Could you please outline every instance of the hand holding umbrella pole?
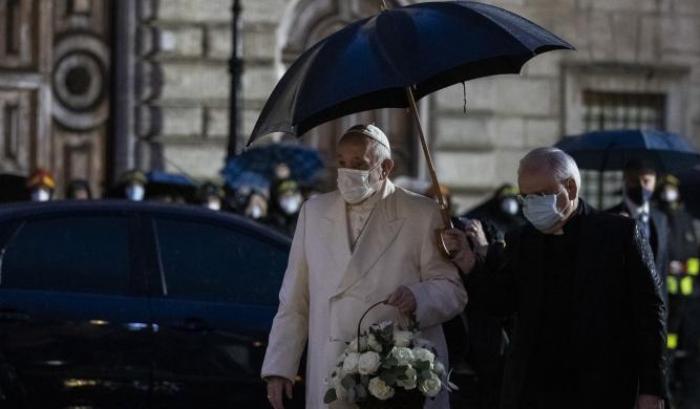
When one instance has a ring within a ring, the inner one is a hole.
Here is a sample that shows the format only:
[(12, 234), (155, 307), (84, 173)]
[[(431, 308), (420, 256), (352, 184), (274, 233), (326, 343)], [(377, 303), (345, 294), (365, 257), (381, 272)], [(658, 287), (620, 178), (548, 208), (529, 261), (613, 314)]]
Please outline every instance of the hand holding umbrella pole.
[(454, 228), (449, 211), (447, 200), (442, 191), (438, 180), (434, 165), (423, 129), (422, 123), (418, 112), (417, 105), (413, 91), (411, 87), (407, 87), (406, 92), (409, 105), (409, 109), (412, 113), (416, 121), (418, 129), (421, 144), (424, 154), (433, 186), (435, 198), (438, 200), (438, 204), (443, 223), (443, 229), (439, 229), (435, 232), (439, 249), (443, 255), (449, 258), (454, 256), (446, 247), (442, 234), (446, 230)]

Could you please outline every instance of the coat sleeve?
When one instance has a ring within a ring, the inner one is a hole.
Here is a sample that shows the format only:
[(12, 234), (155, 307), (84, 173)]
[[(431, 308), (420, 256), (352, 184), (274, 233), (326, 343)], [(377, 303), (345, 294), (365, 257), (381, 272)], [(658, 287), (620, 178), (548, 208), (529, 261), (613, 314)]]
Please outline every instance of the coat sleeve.
[(292, 244), (287, 267), (279, 295), (279, 309), (273, 321), (261, 374), (262, 377), (279, 376), (293, 381), (297, 375), (301, 358), (308, 338), (309, 298), (308, 266), (305, 251), (305, 221), (306, 205), (301, 210)]
[(659, 277), (655, 269), (652, 251), (647, 241), (643, 239), (638, 227), (634, 223), (630, 223), (626, 236), (625, 263), (626, 271), (631, 287), (634, 317), (633, 318), (636, 344), (635, 351), (637, 357), (639, 380), (639, 393), (664, 397), (665, 393), (665, 372), (666, 368), (665, 355), (666, 331), (665, 324), (666, 308), (661, 295)]
[(414, 295), (417, 303), (416, 319), (420, 326), (425, 328), (441, 324), (449, 320), (463, 311), (467, 301), (467, 295), (456, 268), (450, 261), (443, 257), (437, 247), (435, 232), (441, 225), (439, 212), (435, 210), (431, 216), (428, 230), (423, 235), (420, 250), (420, 282), (408, 286)]
[(506, 234), (504, 242), (490, 244), (486, 259), (479, 258), (471, 272), (463, 275), (466, 287), (470, 294), (470, 309), (482, 311), (486, 314), (498, 317), (508, 317), (517, 311), (518, 296), (517, 287), (517, 279), (514, 274), (517, 269), (512, 267), (516, 261), (520, 243), (520, 230)]

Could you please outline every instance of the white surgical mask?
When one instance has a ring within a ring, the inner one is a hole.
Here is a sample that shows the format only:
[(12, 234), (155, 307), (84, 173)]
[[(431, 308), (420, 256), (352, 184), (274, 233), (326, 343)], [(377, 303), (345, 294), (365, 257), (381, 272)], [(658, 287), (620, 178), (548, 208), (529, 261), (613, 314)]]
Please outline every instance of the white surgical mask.
[(126, 195), (128, 200), (135, 201), (142, 201), (145, 196), (145, 187), (138, 183), (132, 183), (126, 187)]
[(287, 215), (292, 215), (297, 213), (301, 207), (302, 199), (301, 195), (297, 194), (292, 195), (286, 195), (281, 197), (279, 201), (279, 205), (283, 212)]
[(248, 209), (248, 217), (253, 218), (251, 219), (257, 220), (263, 217), (263, 210), (260, 206), (256, 205)]
[(31, 192), (31, 200), (37, 202), (45, 202), (50, 200), (51, 198), (51, 193), (49, 190), (42, 188), (38, 188), (40, 189), (36, 189)]
[(344, 168), (338, 169), (338, 175), (337, 184), (340, 192), (345, 201), (350, 204), (357, 204), (365, 200), (371, 196), (380, 188), (382, 181), (380, 177), (372, 178), (372, 172), (381, 167), (378, 165), (369, 170), (359, 170)]
[(512, 197), (507, 197), (501, 201), (500, 205), (501, 209), (504, 213), (508, 215), (513, 216), (517, 215), (519, 210), (519, 205), (516, 199)]
[(212, 210), (218, 211), (221, 210), (221, 200), (218, 198), (215, 197), (207, 199), (206, 207)]
[(528, 195), (524, 198), (523, 205), (523, 212), (526, 219), (537, 229), (542, 232), (548, 232), (556, 225), (563, 220), (567, 216), (557, 208), (557, 200), (559, 195), (566, 192), (563, 190), (556, 194), (544, 195)]
[(662, 200), (667, 203), (673, 203), (679, 200), (679, 193), (677, 189), (673, 188), (664, 188), (666, 189), (662, 190), (661, 197)]

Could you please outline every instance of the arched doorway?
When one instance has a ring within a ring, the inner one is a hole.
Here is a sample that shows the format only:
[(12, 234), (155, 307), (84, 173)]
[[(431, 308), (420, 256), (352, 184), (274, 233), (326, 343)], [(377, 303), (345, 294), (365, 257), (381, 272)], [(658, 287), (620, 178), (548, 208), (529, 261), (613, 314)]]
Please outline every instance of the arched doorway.
[[(317, 42), (355, 20), (373, 15), (380, 11), (381, 0), (294, 0), (289, 5), (278, 33), (278, 66), (281, 71), (285, 70), (298, 56)], [(402, 175), (416, 177), (422, 174), (423, 157), (420, 153), (415, 121), (408, 111), (403, 109), (381, 109), (350, 115), (321, 125), (307, 132), (301, 139), (303, 143), (319, 149), (328, 167), (328, 188), (334, 184), (336, 174), (333, 168), (337, 137), (352, 126), (361, 123), (372, 123), (384, 130), (390, 140), (396, 167), (393, 177)], [(406, 4), (407, 1), (389, 0), (388, 5), (397, 7)]]

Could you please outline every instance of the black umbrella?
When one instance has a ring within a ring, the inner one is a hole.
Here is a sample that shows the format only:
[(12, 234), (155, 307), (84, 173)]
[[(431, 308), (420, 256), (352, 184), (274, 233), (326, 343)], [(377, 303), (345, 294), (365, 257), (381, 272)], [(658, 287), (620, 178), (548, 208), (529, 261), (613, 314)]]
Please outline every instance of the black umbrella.
[(595, 170), (600, 172), (599, 179), (599, 206), (602, 206), (602, 199), (603, 171), (610, 170), (623, 170), (625, 165), (629, 160), (636, 159), (652, 163), (659, 172), (672, 173), (689, 168), (700, 163), (700, 155), (688, 140), (676, 134), (654, 130), (608, 130), (591, 132), (576, 136), (566, 137), (555, 146), (568, 153), (574, 158), (581, 169)]
[[(523, 64), (538, 54), (555, 49), (574, 49), (571, 45), (530, 21), (501, 8), (472, 1), (444, 1), (423, 3), (385, 10), (375, 16), (353, 23), (321, 41), (299, 57), (279, 82), (262, 110), (248, 144), (265, 134), (283, 132), (299, 136), (319, 124), (348, 114), (379, 108), (410, 108), (418, 125), (421, 142), (434, 186), (439, 186), (418, 114), (415, 100), (444, 87), (476, 78), (505, 73), (519, 73)], [(446, 201), (438, 188), (436, 196), (440, 202), (445, 226), (450, 224)]]

